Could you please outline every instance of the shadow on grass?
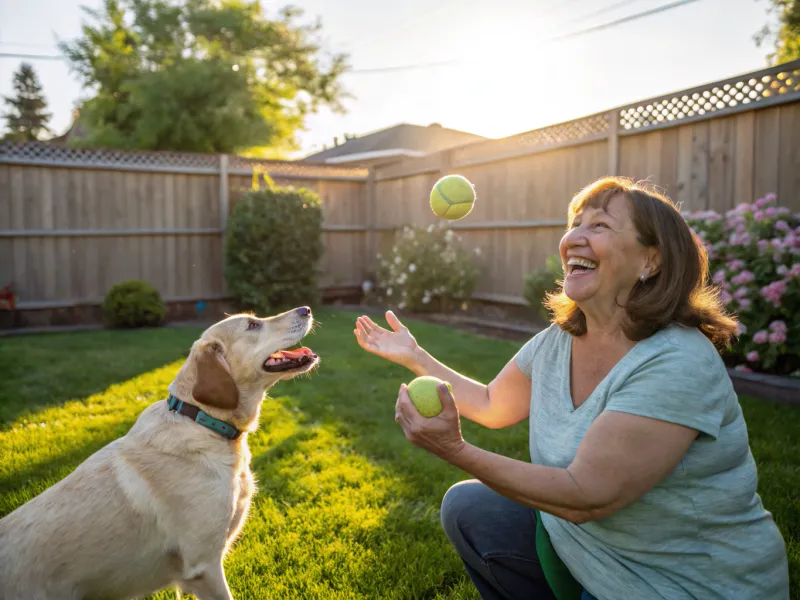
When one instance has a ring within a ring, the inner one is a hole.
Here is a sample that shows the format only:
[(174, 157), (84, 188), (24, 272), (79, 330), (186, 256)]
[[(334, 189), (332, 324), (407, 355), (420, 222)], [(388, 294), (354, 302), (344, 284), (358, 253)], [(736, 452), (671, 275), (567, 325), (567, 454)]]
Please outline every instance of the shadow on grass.
[(71, 447), (42, 461), (29, 461), (24, 468), (0, 475), (0, 519), (67, 476), (90, 456), (128, 431), (135, 421), (131, 419), (102, 429), (83, 443)]
[(109, 330), (48, 334), (34, 334), (5, 338), (0, 343), (0, 430), (26, 415), (45, 407), (58, 405), (70, 400), (84, 398), (103, 391), (114, 384), (123, 382), (187, 356), (190, 346), (200, 333), (199, 327), (129, 330)]

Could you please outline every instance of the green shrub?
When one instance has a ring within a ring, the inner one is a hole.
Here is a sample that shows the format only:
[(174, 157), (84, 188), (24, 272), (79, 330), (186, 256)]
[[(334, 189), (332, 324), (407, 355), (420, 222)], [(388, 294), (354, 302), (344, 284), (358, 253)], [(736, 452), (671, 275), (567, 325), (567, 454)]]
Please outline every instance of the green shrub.
[(547, 294), (558, 290), (560, 281), (563, 275), (561, 259), (559, 255), (552, 255), (547, 257), (544, 265), (534, 270), (525, 277), (523, 294), (530, 306), (534, 308), (541, 317), (546, 320), (550, 320), (550, 313), (543, 304), (544, 299)]
[(318, 295), (319, 264), (323, 254), (322, 233), (323, 216), (320, 198), (310, 190), (268, 185), (266, 189), (251, 190), (236, 204), (228, 222), (225, 251), (225, 274), (230, 293), (239, 303), (248, 308), (268, 312), (295, 306), (316, 303)]
[(156, 326), (162, 324), (166, 315), (166, 307), (158, 290), (148, 283), (140, 280), (127, 280), (112, 286), (105, 296), (102, 308), (104, 317), (107, 323), (113, 327), (122, 328), (132, 328), (150, 326)]
[(461, 238), (442, 225), (438, 226), (407, 226), (397, 233), (391, 256), (377, 255), (375, 290), (369, 295), (385, 306), (418, 311), (450, 310), (458, 303), (470, 298), (474, 289), (479, 272), (473, 258), (479, 251), (470, 252), (461, 247)]

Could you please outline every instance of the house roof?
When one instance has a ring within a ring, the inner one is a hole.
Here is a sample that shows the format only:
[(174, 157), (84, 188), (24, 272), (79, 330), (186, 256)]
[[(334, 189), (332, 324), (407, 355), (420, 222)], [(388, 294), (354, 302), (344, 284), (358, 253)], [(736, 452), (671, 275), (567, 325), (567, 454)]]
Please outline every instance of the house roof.
[(394, 157), (417, 156), (487, 139), (475, 134), (446, 128), (437, 123), (425, 126), (404, 123), (357, 137), (348, 138), (344, 143), (310, 155), (301, 160), (305, 162), (326, 163), (343, 163)]

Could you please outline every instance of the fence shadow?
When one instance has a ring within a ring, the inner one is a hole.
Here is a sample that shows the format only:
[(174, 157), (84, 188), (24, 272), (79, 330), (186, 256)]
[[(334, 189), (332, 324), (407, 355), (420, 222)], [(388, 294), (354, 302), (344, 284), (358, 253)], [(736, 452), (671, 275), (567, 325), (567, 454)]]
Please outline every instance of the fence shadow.
[(88, 397), (106, 390), (113, 385), (123, 383), (143, 374), (168, 365), (187, 356), (192, 343), (202, 330), (192, 327), (131, 330), (108, 330), (14, 336), (2, 340), (0, 344), (0, 432), (26, 415), (45, 408)]

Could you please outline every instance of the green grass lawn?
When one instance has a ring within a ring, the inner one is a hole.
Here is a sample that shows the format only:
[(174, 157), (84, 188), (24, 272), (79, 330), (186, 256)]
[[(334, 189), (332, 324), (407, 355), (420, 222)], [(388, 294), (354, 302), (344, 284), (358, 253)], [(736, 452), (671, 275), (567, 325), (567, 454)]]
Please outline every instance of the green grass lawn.
[[(228, 579), (235, 598), (479, 599), (439, 524), (439, 503), (448, 486), (469, 476), (409, 444), (393, 419), (398, 384), (411, 378), (410, 372), (361, 351), (352, 335), (355, 313), (327, 309), (316, 315), (323, 325), (306, 341), (324, 360), (313, 376), (279, 384), (264, 405), (260, 430), (248, 438), (259, 487), (244, 533), (226, 562)], [(0, 517), (6, 514), (68, 474), (90, 454), (126, 432), (146, 405), (165, 396), (167, 387), (200, 330), (195, 328), (168, 328), (156, 330), (108, 331), (20, 336), (0, 340)], [(793, 599), (800, 598), (800, 410), (742, 398), (753, 449), (760, 471), (760, 494), (783, 532), (789, 549)], [(416, 322), (411, 326), (419, 342), (447, 364), (478, 380), (488, 381), (520, 347), (520, 343), (477, 336), (436, 325)], [(484, 448), (523, 460), (528, 459), (527, 422), (497, 432), (463, 421), (464, 438)], [(170, 591), (153, 598), (175, 598)]]

